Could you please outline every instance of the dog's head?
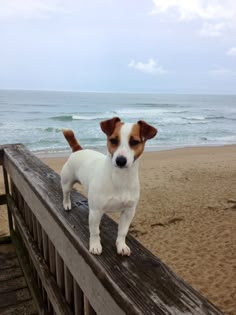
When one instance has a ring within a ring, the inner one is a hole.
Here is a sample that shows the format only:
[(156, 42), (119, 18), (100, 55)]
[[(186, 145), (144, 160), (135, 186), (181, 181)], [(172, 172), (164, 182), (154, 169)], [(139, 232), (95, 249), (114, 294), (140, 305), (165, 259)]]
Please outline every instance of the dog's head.
[(117, 167), (122, 168), (128, 168), (132, 166), (133, 162), (139, 158), (143, 152), (146, 141), (154, 137), (157, 133), (157, 129), (146, 123), (145, 121), (141, 120), (134, 124), (122, 122), (118, 116), (113, 118), (102, 122), (100, 124), (102, 130), (107, 136), (107, 148), (112, 160), (112, 164)]

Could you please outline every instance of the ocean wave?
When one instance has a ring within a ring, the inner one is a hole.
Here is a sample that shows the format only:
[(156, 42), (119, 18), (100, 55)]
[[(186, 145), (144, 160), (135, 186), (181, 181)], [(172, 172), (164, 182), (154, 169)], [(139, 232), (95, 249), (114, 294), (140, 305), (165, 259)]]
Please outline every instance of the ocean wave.
[(61, 129), (58, 128), (48, 127), (44, 129), (43, 130), (43, 131), (50, 132), (61, 132)]
[(207, 117), (206, 118), (206, 119), (211, 120), (226, 120), (235, 121), (236, 120), (236, 116), (235, 118), (233, 117), (219, 116), (209, 116)]
[(143, 103), (139, 102), (141, 103), (135, 103), (135, 106), (142, 106), (147, 107), (164, 108), (162, 109), (169, 108), (174, 108), (178, 107), (179, 108), (183, 108), (187, 106), (178, 104), (164, 103)]
[(219, 136), (206, 135), (208, 136), (203, 136), (199, 137), (200, 143), (200, 144), (209, 145), (213, 145), (211, 144), (218, 145), (226, 145), (235, 144), (236, 142), (236, 135), (227, 135), (223, 136), (217, 135)]
[(220, 116), (194, 116), (192, 117), (181, 117), (181, 118), (186, 120), (190, 122), (191, 123), (208, 123), (209, 121), (220, 120), (218, 121), (223, 120), (228, 120), (232, 121), (236, 120), (236, 118), (232, 117)]
[(34, 103), (12, 103), (12, 104), (17, 106), (32, 107), (56, 107), (59, 105), (55, 103), (56, 104), (50, 104)]
[(113, 114), (109, 114), (111, 115), (106, 114), (104, 115), (100, 114), (100, 115), (89, 116), (77, 115), (73, 115), (72, 118), (74, 120), (95, 120), (108, 119), (113, 117), (115, 115)]
[(208, 121), (204, 120), (194, 120), (193, 121), (189, 121), (186, 123), (191, 125), (192, 124), (208, 124)]
[(51, 120), (64, 121), (81, 120), (97, 120), (108, 119), (113, 117), (117, 114), (114, 110), (113, 112), (97, 113), (88, 113), (80, 114), (64, 115), (60, 116), (50, 117)]
[(72, 121), (73, 120), (73, 116), (71, 115), (65, 115), (63, 116), (58, 116), (50, 117), (51, 120), (62, 121)]

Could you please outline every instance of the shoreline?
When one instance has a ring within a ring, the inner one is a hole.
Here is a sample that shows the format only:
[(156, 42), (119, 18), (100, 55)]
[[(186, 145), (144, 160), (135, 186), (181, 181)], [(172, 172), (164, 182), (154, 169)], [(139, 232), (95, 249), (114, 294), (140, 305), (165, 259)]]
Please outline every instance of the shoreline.
[[(236, 142), (235, 144), (214, 144), (210, 145), (208, 144), (204, 145), (180, 146), (174, 146), (168, 147), (170, 146), (162, 147), (150, 147), (146, 146), (144, 152), (154, 153), (170, 151), (181, 150), (195, 149), (214, 148), (219, 148), (224, 147), (222, 148), (232, 147), (236, 146)], [(67, 157), (70, 153), (71, 155), (71, 151), (70, 149), (66, 150), (37, 150), (33, 151), (29, 150), (39, 158), (60, 158)], [(89, 149), (93, 150), (106, 154), (106, 148), (105, 146), (103, 147), (87, 147), (83, 149)]]

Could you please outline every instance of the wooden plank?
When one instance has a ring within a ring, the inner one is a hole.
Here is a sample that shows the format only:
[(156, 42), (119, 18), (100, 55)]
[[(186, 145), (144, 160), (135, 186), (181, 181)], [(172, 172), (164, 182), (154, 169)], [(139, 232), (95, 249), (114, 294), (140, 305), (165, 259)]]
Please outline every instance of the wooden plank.
[(32, 219), (33, 231), (33, 238), (36, 244), (37, 244), (37, 225), (36, 220), (37, 220), (34, 214), (33, 213), (34, 212), (30, 212), (32, 213)]
[(46, 262), (48, 263), (49, 259), (48, 243), (48, 239), (47, 235), (43, 229), (42, 233), (43, 247), (43, 256)]
[(0, 145), (0, 165), (4, 164), (3, 163), (4, 154), (4, 150), (7, 148), (15, 147), (15, 145), (22, 145), (18, 143), (16, 144), (6, 144)]
[(4, 195), (0, 195), (0, 205), (5, 205), (6, 203), (6, 194), (2, 194)]
[[(17, 258), (15, 255), (15, 257), (7, 259), (8, 258), (4, 259), (0, 259), (0, 271), (1, 271), (5, 270), (3, 271), (7, 272), (7, 269), (15, 267), (18, 267), (19, 265), (19, 263)], [(7, 255), (6, 256), (7, 258)]]
[(64, 264), (64, 268), (65, 284), (65, 296), (66, 300), (71, 307), (73, 304), (73, 278), (70, 272), (66, 266)]
[(31, 232), (31, 235), (33, 235), (33, 227), (32, 216), (32, 212), (27, 203), (25, 201), (25, 205), (24, 206), (27, 212), (27, 218), (29, 231)]
[(64, 293), (65, 286), (64, 279), (64, 263), (61, 257), (60, 256), (56, 250), (56, 278), (57, 284), (63, 293)]
[(49, 269), (52, 274), (54, 277), (55, 280), (56, 278), (56, 269), (55, 252), (55, 248), (51, 241), (49, 240), (48, 239), (49, 251)]
[(84, 299), (85, 307), (85, 314), (88, 315), (96, 315), (96, 313), (89, 302), (87, 298)]
[(11, 241), (12, 242), (8, 242), (0, 244), (0, 259), (1, 259), (1, 257), (4, 259), (4, 258), (5, 257), (1, 256), (2, 255), (6, 254), (11, 255), (15, 254), (16, 256), (14, 245), (13, 247), (12, 241), (10, 235), (9, 237)]
[(31, 224), (30, 211), (31, 211), (26, 202), (24, 201), (25, 217), (25, 222), (29, 230), (30, 232), (31, 230), (30, 226)]
[[(9, 259), (16, 258), (16, 254), (14, 250), (11, 251), (7, 248), (10, 246), (7, 246), (6, 251), (1, 251), (0, 254), (0, 268), (1, 266), (1, 265)], [(4, 246), (4, 247), (6, 246), (2, 245), (1, 248)]]
[(30, 267), (29, 260), (29, 256), (25, 249), (24, 248), (22, 242), (18, 239), (17, 234), (13, 231), (11, 231), (11, 236), (17, 255), (21, 267), (27, 284), (34, 302), (37, 310), (37, 313), (41, 315), (46, 315), (46, 314), (40, 292), (35, 282), (32, 271)]
[(73, 279), (74, 295), (74, 311), (75, 315), (84, 315), (84, 296), (82, 291), (79, 287), (77, 283)]
[(0, 146), (0, 165), (4, 164), (3, 163), (4, 147), (2, 146)]
[[(8, 280), (13, 279), (15, 278), (23, 275), (22, 271), (20, 267), (12, 267), (14, 268), (10, 268), (6, 271), (8, 272), (0, 272), (0, 282)], [(1, 287), (1, 283), (0, 283), (0, 287)]]
[(25, 301), (18, 304), (5, 307), (0, 307), (0, 315), (35, 315), (37, 314), (37, 310), (33, 301), (31, 300), (27, 301)]
[(17, 222), (20, 233), (25, 246), (26, 247), (34, 265), (37, 271), (37, 275), (39, 276), (52, 304), (54, 309), (58, 315), (73, 315), (69, 308), (65, 300), (57, 286), (55, 281), (44, 261), (28, 229), (17, 208), (13, 199), (8, 195), (8, 203), (15, 220)]
[(127, 237), (127, 242), (133, 252), (130, 257), (121, 257), (116, 254), (115, 245), (117, 225), (105, 215), (101, 225), (101, 236), (103, 244), (103, 254), (97, 258), (87, 251), (89, 234), (88, 227), (88, 208), (83, 203), (84, 198), (78, 193), (72, 192), (73, 209), (69, 212), (64, 212), (62, 204), (62, 195), (59, 176), (34, 156), (22, 146), (15, 146), (4, 150), (4, 164), (27, 203), (35, 206), (32, 210), (62, 258), (64, 262), (98, 314), (143, 314), (150, 312), (157, 314), (178, 314), (189, 313), (194, 315), (209, 314), (222, 314), (219, 310), (172, 272), (168, 267), (130, 236)]
[[(5, 194), (8, 195), (10, 191), (9, 188), (9, 184), (8, 175), (4, 166), (3, 167), (3, 176), (4, 180)], [(13, 225), (12, 216), (9, 210), (8, 204), (7, 206), (8, 220), (9, 230), (10, 232), (13, 228)]]
[(8, 292), (15, 290), (21, 289), (27, 287), (24, 277), (25, 276), (21, 276), (16, 278), (5, 280), (7, 281), (2, 281), (0, 285), (0, 294)]
[(25, 301), (31, 300), (31, 296), (29, 291), (28, 288), (25, 288), (21, 289), (9, 292), (3, 293), (0, 296), (0, 309), (6, 307)]
[(42, 229), (40, 224), (37, 220), (36, 225), (37, 229), (37, 233), (38, 247), (41, 254), (42, 254), (42, 248), (43, 244), (42, 243)]
[(5, 244), (10, 244), (11, 243), (11, 239), (9, 235), (5, 235), (7, 236), (1, 236), (0, 239), (0, 245)]

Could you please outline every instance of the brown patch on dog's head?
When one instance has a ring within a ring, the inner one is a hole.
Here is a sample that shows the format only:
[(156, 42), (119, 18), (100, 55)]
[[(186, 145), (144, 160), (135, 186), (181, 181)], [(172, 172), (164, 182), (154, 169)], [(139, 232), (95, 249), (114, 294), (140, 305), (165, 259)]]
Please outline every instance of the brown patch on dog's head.
[(120, 143), (120, 129), (123, 124), (120, 119), (119, 117), (114, 117), (114, 118), (104, 121), (103, 120), (100, 124), (102, 130), (107, 136), (107, 148), (110, 153), (112, 157), (113, 155)]
[(140, 128), (140, 134), (144, 142), (147, 140), (152, 139), (157, 134), (158, 130), (144, 121), (142, 120), (141, 120), (137, 122), (139, 124)]
[(101, 122), (100, 125), (103, 132), (108, 136), (110, 136), (113, 132), (115, 128), (117, 123), (120, 122), (120, 118), (118, 117), (113, 117), (112, 119), (106, 120)]
[(135, 154), (134, 158), (135, 160), (139, 158), (143, 152), (144, 150), (145, 142), (149, 139), (153, 138), (156, 134), (157, 133), (157, 129), (148, 124), (144, 121), (141, 120), (134, 124), (130, 135), (129, 144), (131, 149), (134, 150)]

